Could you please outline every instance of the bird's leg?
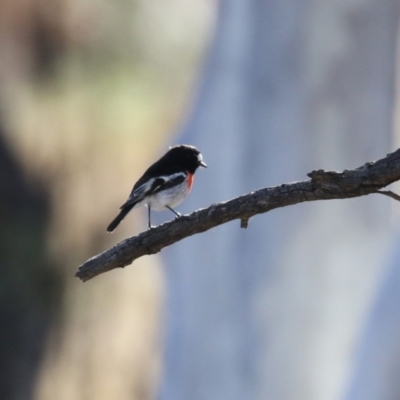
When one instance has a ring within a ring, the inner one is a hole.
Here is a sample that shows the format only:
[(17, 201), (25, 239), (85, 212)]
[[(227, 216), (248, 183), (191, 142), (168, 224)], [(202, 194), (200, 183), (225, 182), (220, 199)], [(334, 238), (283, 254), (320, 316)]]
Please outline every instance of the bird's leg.
[(151, 221), (151, 208), (149, 204), (148, 207), (148, 229), (150, 230), (152, 228)]
[(167, 208), (175, 214), (177, 218), (182, 216), (181, 215), (180, 213), (176, 211), (172, 208), (168, 206), (165, 207)]

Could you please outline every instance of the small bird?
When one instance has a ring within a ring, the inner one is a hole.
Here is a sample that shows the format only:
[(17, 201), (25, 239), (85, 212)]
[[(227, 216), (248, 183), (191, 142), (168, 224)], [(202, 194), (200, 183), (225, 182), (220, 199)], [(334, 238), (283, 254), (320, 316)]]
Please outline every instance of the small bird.
[(151, 229), (151, 209), (158, 210), (169, 209), (178, 217), (182, 216), (172, 208), (183, 202), (193, 186), (194, 174), (198, 167), (208, 167), (203, 161), (203, 157), (197, 148), (187, 145), (177, 145), (170, 148), (168, 152), (156, 162), (148, 168), (140, 179), (136, 182), (128, 199), (120, 208), (120, 212), (107, 228), (107, 232), (113, 232), (127, 214), (134, 208), (141, 205), (147, 205), (148, 209), (148, 228)]

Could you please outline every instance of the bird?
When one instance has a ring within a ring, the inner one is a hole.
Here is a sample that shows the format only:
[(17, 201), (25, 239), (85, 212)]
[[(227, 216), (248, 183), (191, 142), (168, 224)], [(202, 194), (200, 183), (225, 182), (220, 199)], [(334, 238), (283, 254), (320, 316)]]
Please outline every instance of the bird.
[(148, 229), (153, 228), (151, 224), (151, 209), (158, 211), (168, 209), (174, 213), (177, 218), (182, 215), (173, 209), (182, 202), (189, 193), (192, 187), (196, 170), (200, 167), (207, 168), (201, 153), (196, 147), (184, 144), (180, 144), (172, 147), (157, 161), (149, 167), (134, 185), (132, 190), (126, 202), (120, 208), (120, 212), (107, 228), (107, 232), (113, 232), (120, 223), (131, 210), (142, 205), (146, 205), (148, 209)]

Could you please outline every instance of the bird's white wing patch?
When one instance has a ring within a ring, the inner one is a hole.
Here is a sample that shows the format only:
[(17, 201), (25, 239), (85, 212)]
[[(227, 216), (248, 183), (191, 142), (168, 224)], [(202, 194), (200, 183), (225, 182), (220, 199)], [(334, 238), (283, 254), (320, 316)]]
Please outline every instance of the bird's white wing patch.
[(179, 173), (175, 173), (168, 176), (161, 176), (160, 178), (164, 179), (166, 183), (177, 178), (182, 177), (184, 180), (187, 176), (187, 172), (177, 172)]
[(181, 178), (185, 179), (188, 173), (185, 172), (180, 172), (165, 176), (161, 176), (154, 178), (149, 179), (149, 180), (137, 188), (135, 190), (130, 196), (130, 200), (133, 200), (144, 197), (153, 193), (162, 186), (173, 180), (181, 177)]
[(135, 189), (131, 194), (130, 199), (135, 199), (139, 198), (144, 197), (149, 193), (151, 193), (153, 187), (156, 180), (160, 179), (162, 177), (157, 177), (159, 178), (154, 178), (150, 179), (146, 182), (140, 186)]

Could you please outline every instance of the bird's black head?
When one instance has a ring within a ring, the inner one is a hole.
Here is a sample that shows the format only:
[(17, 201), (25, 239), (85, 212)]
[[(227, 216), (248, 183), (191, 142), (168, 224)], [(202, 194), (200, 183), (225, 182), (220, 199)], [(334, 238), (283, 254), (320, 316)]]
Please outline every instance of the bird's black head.
[(203, 161), (202, 155), (199, 150), (193, 146), (187, 145), (178, 145), (173, 147), (167, 152), (165, 156), (170, 160), (170, 162), (180, 166), (187, 170), (191, 173), (194, 173), (198, 167), (208, 167)]

